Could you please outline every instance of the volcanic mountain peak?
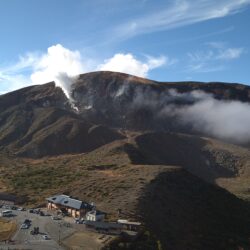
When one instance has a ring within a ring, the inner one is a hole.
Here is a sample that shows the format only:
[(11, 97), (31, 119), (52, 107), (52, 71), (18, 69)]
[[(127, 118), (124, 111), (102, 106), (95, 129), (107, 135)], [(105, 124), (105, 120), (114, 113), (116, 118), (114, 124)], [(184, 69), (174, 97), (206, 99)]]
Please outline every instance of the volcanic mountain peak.
[[(162, 83), (141, 78), (121, 73), (109, 72), (94, 72), (81, 75), (72, 86), (72, 100), (68, 100), (61, 88), (55, 86), (53, 82), (42, 85), (38, 85), (25, 88), (0, 96), (0, 143), (4, 148), (21, 155), (36, 157), (64, 153), (85, 152), (118, 138), (123, 138), (118, 130), (135, 131), (153, 131), (178, 132), (216, 137), (227, 141), (247, 144), (250, 140), (250, 136), (244, 131), (245, 127), (239, 131), (239, 135), (235, 134), (237, 125), (222, 131), (219, 124), (215, 123), (213, 117), (218, 115), (217, 110), (222, 112), (233, 109), (235, 105), (244, 111), (242, 116), (247, 117), (248, 103), (250, 99), (250, 87), (237, 84), (215, 83), (211, 84), (194, 82), (168, 83)], [(91, 138), (88, 132), (91, 126), (100, 125), (99, 129), (95, 129), (96, 137), (91, 132)], [(225, 115), (226, 123), (235, 125), (230, 121), (231, 113)], [(78, 112), (70, 105), (73, 100)], [(247, 126), (249, 121), (241, 122)], [(232, 108), (228, 106), (233, 101)]]
[(180, 92), (185, 90), (188, 91), (193, 90), (197, 88), (203, 88), (203, 90), (211, 90), (215, 88), (235, 89), (242, 90), (250, 90), (250, 86), (238, 83), (215, 82), (210, 82), (188, 81), (171, 82), (161, 81), (157, 81), (128, 74), (119, 72), (105, 71), (96, 71), (92, 72), (86, 73), (79, 75), (78, 79), (76, 83), (78, 85), (86, 84), (86, 82), (97, 82), (101, 83), (110, 82), (118, 82), (122, 85), (127, 83), (134, 84), (151, 84), (159, 86), (164, 85), (168, 85), (168, 87), (178, 88)]

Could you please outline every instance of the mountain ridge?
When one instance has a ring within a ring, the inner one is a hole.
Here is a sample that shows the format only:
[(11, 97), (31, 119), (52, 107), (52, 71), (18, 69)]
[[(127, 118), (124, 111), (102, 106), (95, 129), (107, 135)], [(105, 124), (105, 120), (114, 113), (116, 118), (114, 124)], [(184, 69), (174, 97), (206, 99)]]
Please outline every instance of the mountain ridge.
[[(145, 131), (155, 131), (198, 134), (204, 136), (211, 136), (211, 134), (202, 133), (186, 124), (182, 125), (178, 116), (161, 113), (161, 110), (165, 112), (165, 107), (176, 105), (176, 107), (187, 107), (198, 102), (200, 97), (188, 96), (196, 91), (203, 91), (209, 95), (212, 94), (215, 99), (226, 101), (237, 101), (250, 103), (250, 87), (237, 84), (229, 85), (225, 83), (199, 83), (195, 82), (171, 83), (161, 83), (125, 74), (110, 72), (95, 72), (81, 75), (72, 86), (72, 96), (73, 104), (67, 98), (62, 89), (56, 86), (53, 82), (42, 85), (28, 87), (0, 96), (0, 142), (5, 148), (9, 148), (13, 151), (20, 155), (36, 157), (64, 153), (85, 152), (93, 148), (93, 146), (75, 150), (76, 146), (65, 151), (55, 150), (51, 149), (47, 151), (39, 153), (39, 144), (46, 140), (47, 136), (53, 136), (53, 126), (57, 127), (57, 131), (64, 130), (67, 138), (67, 133), (70, 133), (70, 128), (85, 127), (86, 133), (90, 126), (101, 125), (107, 134), (113, 132), (113, 137), (118, 139), (124, 136), (118, 130)], [(27, 152), (33, 147), (37, 147), (36, 152), (31, 153)], [(79, 140), (75, 145), (81, 145)], [(77, 106), (78, 112), (73, 108)], [(96, 143), (99, 146), (103, 143)], [(61, 124), (61, 129), (57, 126)], [(69, 134), (70, 139), (72, 135)]]

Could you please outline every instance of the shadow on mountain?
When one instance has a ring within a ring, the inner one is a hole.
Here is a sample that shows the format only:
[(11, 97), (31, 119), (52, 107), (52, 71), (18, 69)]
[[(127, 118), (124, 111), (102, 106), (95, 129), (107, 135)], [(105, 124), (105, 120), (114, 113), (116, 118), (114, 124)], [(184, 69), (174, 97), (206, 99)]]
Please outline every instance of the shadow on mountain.
[(217, 151), (216, 154), (225, 159), (222, 165), (216, 160), (214, 155), (206, 147), (208, 143), (207, 141), (201, 138), (194, 136), (170, 133), (147, 133), (137, 136), (135, 139), (135, 144), (127, 144), (123, 147), (133, 164), (154, 165), (182, 166), (183, 167), (192, 173), (208, 181), (212, 182), (219, 177), (231, 177), (236, 175), (237, 171), (235, 164), (234, 156), (224, 151)]
[(148, 185), (145, 189), (139, 203), (139, 210), (146, 224), (146, 228), (154, 237), (160, 241), (163, 249), (174, 250), (224, 250), (249, 249), (250, 245), (249, 239), (250, 233), (250, 214), (249, 205), (228, 192), (216, 186), (207, 183), (189, 173), (181, 168), (177, 168), (161, 174)]

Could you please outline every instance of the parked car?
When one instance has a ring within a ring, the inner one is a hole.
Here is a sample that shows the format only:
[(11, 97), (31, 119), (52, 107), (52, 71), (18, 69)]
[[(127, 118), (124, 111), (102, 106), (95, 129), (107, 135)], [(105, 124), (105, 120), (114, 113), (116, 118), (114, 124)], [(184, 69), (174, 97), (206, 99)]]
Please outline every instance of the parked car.
[(9, 205), (3, 205), (2, 208), (5, 209), (11, 209), (11, 206)]
[(82, 219), (75, 219), (75, 223), (78, 224), (83, 224), (84, 222), (84, 220)]
[(23, 223), (24, 224), (31, 225), (31, 220), (27, 219), (25, 219)]
[(42, 236), (44, 240), (50, 240), (49, 236), (48, 235), (44, 235)]
[(61, 218), (57, 216), (52, 216), (52, 219), (55, 220), (61, 220)]
[(17, 210), (20, 211), (25, 211), (25, 208), (21, 207), (18, 207)]
[(0, 213), (2, 217), (10, 217), (14, 216), (12, 212), (12, 210), (5, 210)]
[(33, 213), (38, 214), (40, 213), (40, 209), (33, 209)]
[(28, 229), (30, 225), (25, 223), (24, 222), (21, 226), (21, 229)]

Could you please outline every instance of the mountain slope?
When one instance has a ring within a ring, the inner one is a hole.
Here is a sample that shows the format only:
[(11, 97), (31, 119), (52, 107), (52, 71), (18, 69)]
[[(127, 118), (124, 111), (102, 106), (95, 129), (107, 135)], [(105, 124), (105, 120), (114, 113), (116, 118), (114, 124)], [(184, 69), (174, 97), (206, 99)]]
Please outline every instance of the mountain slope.
[(56, 88), (54, 84), (52, 83), (46, 85), (30, 87), (1, 96), (0, 101), (1, 106), (0, 113), (0, 145), (9, 152), (13, 152), (18, 155), (29, 157), (39, 157), (49, 155), (55, 155), (59, 154), (84, 152), (92, 150), (111, 141), (124, 137), (117, 132), (111, 129), (101, 125), (97, 126), (83, 119), (74, 113), (68, 101), (60, 88)]
[[(34, 160), (15, 158), (8, 160), (1, 159), (2, 165), (0, 169), (3, 182), (9, 192), (21, 195), (25, 195), (30, 199), (30, 203), (34, 207), (34, 202), (43, 203), (45, 198), (53, 193), (66, 193), (90, 202), (94, 201), (98, 208), (108, 213), (110, 219), (117, 219), (117, 210), (121, 209), (121, 218), (139, 219), (154, 238), (160, 241), (164, 249), (236, 249), (249, 246), (248, 240), (250, 227), (248, 203), (239, 199), (225, 190), (207, 182), (213, 181), (218, 177), (224, 177), (230, 175), (230, 179), (247, 175), (245, 171), (250, 158), (247, 150), (243, 148), (218, 142), (210, 139), (204, 139), (193, 136), (163, 133), (149, 133), (147, 134), (129, 134), (127, 139), (118, 140), (102, 146), (85, 154), (71, 155), (65, 155)], [(174, 152), (176, 148), (185, 149), (187, 146), (192, 152), (184, 156)], [(227, 157), (221, 162), (222, 157), (231, 154), (233, 158)], [(196, 167), (192, 167), (192, 157), (197, 157), (193, 162)], [(210, 160), (210, 165), (205, 165), (206, 159)], [(141, 245), (139, 238), (137, 244)], [(235, 157), (237, 161), (231, 161)], [(144, 249), (148, 249), (144, 244)]]
[[(170, 131), (190, 133), (200, 133), (201, 131), (192, 131), (191, 127), (181, 123), (179, 118), (174, 112), (176, 108), (184, 108), (194, 104), (206, 95), (213, 96), (215, 100), (232, 101), (239, 101), (243, 103), (250, 103), (250, 87), (238, 84), (216, 83), (184, 82), (158, 82), (132, 76), (126, 74), (110, 72), (95, 72), (81, 75), (72, 88), (72, 95), (80, 112), (80, 115), (95, 123), (100, 123), (119, 128), (137, 130), (152, 130)], [(192, 97), (191, 93), (195, 93)]]
[[(210, 138), (212, 134), (197, 130), (187, 124), (180, 123), (176, 115), (165, 116), (161, 111), (168, 107), (189, 107), (200, 102), (200, 98), (211, 98), (228, 103), (235, 101), (248, 104), (250, 100), (250, 87), (238, 84), (182, 82), (184, 83), (162, 83), (114, 72), (95, 72), (81, 75), (72, 87), (73, 103), (68, 100), (61, 89), (53, 83), (25, 88), (0, 96), (0, 191), (9, 192), (27, 198), (27, 204), (31, 206), (44, 203), (46, 197), (59, 193), (66, 193), (95, 204), (99, 209), (108, 213), (111, 220), (117, 220), (117, 209), (122, 210), (120, 218), (143, 221), (145, 232), (136, 242), (126, 244), (131, 249), (155, 249), (160, 245), (165, 249), (175, 249), (179, 250), (194, 249), (249, 249), (250, 223), (250, 151), (246, 144), (242, 147)], [(115, 245), (113, 249), (122, 249), (122, 245)]]
[[(200, 92), (189, 95), (195, 91), (202, 91), (203, 95), (213, 95), (215, 99), (227, 101), (237, 100), (243, 103), (250, 101), (250, 87), (238, 84), (185, 82), (181, 83), (161, 83), (124, 74), (111, 72), (95, 72), (81, 75), (72, 87), (72, 96), (75, 103), (71, 104), (60, 88), (56, 87), (54, 83), (29, 87), (0, 96), (0, 145), (4, 149), (22, 156), (37, 157), (70, 153), (86, 152), (124, 136), (118, 132), (119, 129), (137, 131), (168, 131), (209, 136), (213, 134), (198, 130), (188, 124), (180, 122), (180, 116), (166, 114), (166, 109), (176, 107), (187, 107), (199, 101)], [(92, 126), (101, 125), (96, 129), (89, 130)]]

